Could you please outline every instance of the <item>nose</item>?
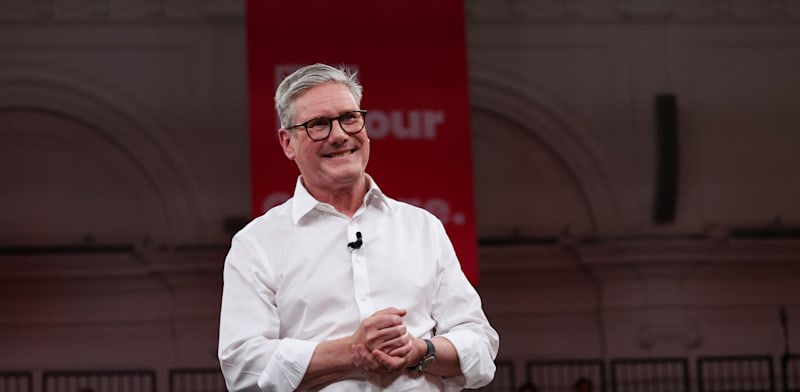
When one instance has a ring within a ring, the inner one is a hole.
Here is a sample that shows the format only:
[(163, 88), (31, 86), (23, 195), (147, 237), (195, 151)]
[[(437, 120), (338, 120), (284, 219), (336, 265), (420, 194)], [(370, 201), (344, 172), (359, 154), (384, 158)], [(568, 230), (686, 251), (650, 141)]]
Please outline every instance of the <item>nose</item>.
[(331, 129), (330, 134), (328, 139), (336, 141), (342, 140), (346, 140), (350, 135), (346, 133), (337, 120), (331, 120)]

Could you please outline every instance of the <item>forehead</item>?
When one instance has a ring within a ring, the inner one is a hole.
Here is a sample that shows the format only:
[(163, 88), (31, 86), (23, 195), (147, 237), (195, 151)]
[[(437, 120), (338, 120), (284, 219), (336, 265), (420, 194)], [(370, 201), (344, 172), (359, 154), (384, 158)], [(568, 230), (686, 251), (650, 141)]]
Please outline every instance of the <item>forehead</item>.
[(311, 88), (295, 99), (293, 104), (295, 117), (300, 118), (322, 116), (335, 116), (342, 112), (358, 109), (356, 101), (349, 89), (345, 85), (335, 82), (331, 82)]

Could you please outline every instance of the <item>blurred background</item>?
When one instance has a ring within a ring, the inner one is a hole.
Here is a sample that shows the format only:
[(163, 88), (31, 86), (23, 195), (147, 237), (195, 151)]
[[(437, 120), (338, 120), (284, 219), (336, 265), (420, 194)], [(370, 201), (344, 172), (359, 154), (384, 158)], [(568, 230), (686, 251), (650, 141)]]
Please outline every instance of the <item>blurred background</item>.
[[(577, 377), (591, 378), (596, 390), (645, 391), (652, 385), (668, 385), (659, 391), (743, 391), (800, 390), (800, 359), (785, 355), (800, 349), (800, 2), (791, 0), (465, 0), (464, 7), (481, 294), (488, 317), (501, 336), (497, 378), (486, 390), (509, 391), (529, 379), (545, 391), (570, 391)], [(223, 0), (0, 0), (0, 391), (78, 391), (84, 384), (64, 379), (72, 371), (115, 371), (147, 390), (212, 390), (210, 386), (176, 387), (181, 371), (214, 369), (223, 260), (232, 234), (249, 219), (251, 207), (245, 8), (242, 3)], [(123, 390), (93, 381), (95, 390)]]

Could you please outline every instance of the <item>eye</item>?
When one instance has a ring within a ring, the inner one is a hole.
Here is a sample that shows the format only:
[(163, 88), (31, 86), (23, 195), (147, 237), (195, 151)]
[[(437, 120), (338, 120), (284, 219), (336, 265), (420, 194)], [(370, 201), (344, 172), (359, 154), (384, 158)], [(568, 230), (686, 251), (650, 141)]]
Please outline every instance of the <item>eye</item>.
[(342, 122), (346, 123), (347, 124), (351, 124), (357, 122), (360, 117), (361, 113), (357, 112), (347, 112), (349, 113), (342, 114), (340, 117)]
[(317, 118), (319, 119), (314, 119), (310, 121), (307, 123), (307, 127), (309, 130), (313, 130), (317, 131), (326, 130), (330, 122), (330, 119), (324, 118)]

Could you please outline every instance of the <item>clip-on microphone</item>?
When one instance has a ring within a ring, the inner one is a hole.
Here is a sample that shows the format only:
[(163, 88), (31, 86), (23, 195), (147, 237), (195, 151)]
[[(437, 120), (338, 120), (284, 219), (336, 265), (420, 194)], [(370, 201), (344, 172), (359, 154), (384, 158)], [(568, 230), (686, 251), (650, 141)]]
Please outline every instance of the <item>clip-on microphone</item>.
[(356, 241), (347, 243), (347, 246), (353, 249), (359, 249), (363, 244), (361, 231), (357, 232), (356, 233)]

